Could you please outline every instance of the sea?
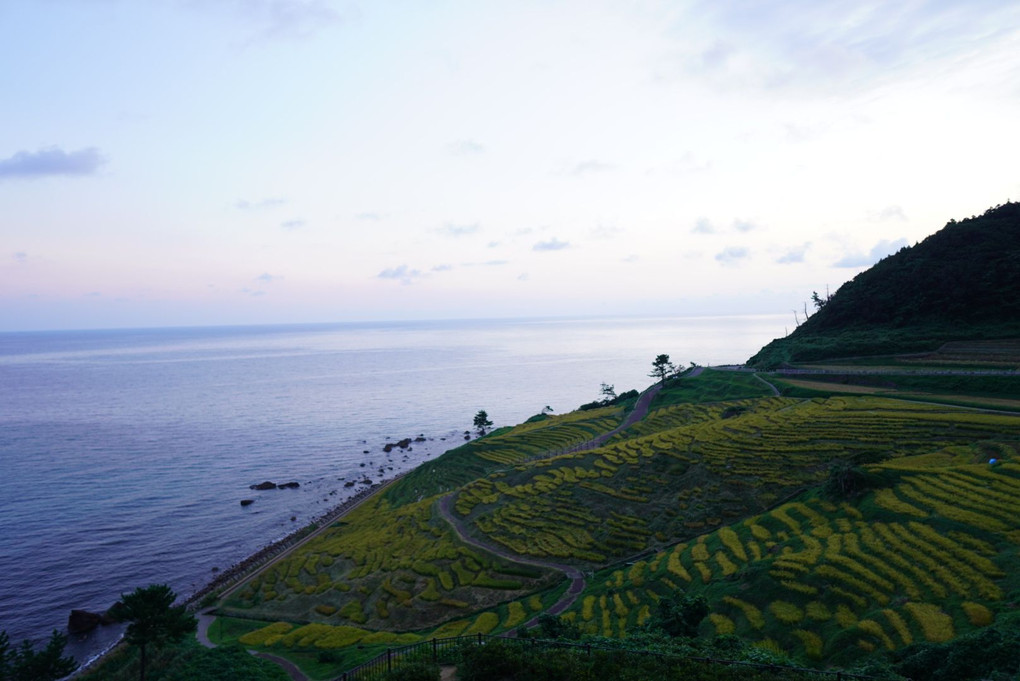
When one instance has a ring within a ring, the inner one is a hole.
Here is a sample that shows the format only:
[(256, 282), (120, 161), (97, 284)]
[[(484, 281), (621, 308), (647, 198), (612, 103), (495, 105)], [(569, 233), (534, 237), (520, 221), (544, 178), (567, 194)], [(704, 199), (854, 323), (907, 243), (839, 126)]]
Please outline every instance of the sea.
[[(105, 612), (122, 594), (153, 583), (168, 583), (182, 598), (196, 591), (221, 571), (316, 518), (364, 487), (349, 481), (390, 477), (419, 465), (462, 443), (477, 411), (484, 409), (496, 426), (517, 424), (548, 407), (561, 414), (600, 397), (601, 383), (613, 384), (617, 392), (648, 387), (652, 359), (665, 352), (679, 365), (741, 363), (784, 330), (785, 315), (727, 317), (475, 320), (0, 333), (0, 626), (15, 644), (27, 639), (41, 644), (54, 629), (64, 633), (71, 608)], [(88, 635), (71, 637), (67, 651), (84, 662), (115, 642), (121, 630), (103, 626)], [(257, 491), (250, 487), (264, 481), (299, 483), (300, 487)], [(382, 447), (408, 437), (425, 439), (387, 454)]]

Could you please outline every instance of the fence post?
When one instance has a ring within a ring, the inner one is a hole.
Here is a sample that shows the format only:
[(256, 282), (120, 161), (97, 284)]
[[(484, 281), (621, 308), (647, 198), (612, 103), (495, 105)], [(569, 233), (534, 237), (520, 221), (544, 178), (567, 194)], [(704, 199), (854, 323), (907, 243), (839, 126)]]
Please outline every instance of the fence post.
[(586, 653), (589, 658), (590, 658), (591, 654), (591, 644), (589, 643), (587, 644), (586, 645)]
[(387, 672), (392, 671), (392, 659), (391, 652), (392, 652), (390, 648), (387, 648), (386, 657), (387, 655)]
[(438, 663), (437, 644), (437, 640), (433, 637), (432, 642), (433, 663), (436, 664)]
[(482, 637), (483, 637), (482, 633), (479, 632), (477, 635), (477, 641), (478, 645), (481, 645), (482, 643)]

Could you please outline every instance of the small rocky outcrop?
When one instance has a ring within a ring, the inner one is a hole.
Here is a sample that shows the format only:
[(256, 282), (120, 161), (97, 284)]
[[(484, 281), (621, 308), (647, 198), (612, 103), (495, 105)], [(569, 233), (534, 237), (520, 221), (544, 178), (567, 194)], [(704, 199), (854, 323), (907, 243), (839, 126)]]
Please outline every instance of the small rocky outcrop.
[(412, 438), (405, 438), (395, 443), (386, 443), (383, 448), (383, 451), (387, 453), (392, 452), (394, 448), (398, 447), (401, 449), (406, 449), (410, 446), (412, 442)]
[(75, 635), (84, 634), (90, 632), (101, 625), (108, 625), (114, 621), (105, 614), (100, 614), (78, 609), (72, 609), (69, 616), (67, 628), (70, 634)]
[(290, 482), (282, 483), (278, 485), (278, 489), (296, 489), (300, 487), (299, 482), (295, 481)]
[(263, 490), (277, 489), (277, 484), (270, 481), (266, 481), (261, 483), (253, 485), (250, 485), (250, 489), (262, 491)]
[(243, 499), (239, 502), (242, 507), (246, 507), (249, 506), (254, 503), (255, 499)]

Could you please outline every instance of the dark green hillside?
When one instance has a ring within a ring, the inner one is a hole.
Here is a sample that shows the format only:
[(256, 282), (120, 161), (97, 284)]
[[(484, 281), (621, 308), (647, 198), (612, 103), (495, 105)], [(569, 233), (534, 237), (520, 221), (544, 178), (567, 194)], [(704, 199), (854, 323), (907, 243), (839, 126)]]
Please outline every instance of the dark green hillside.
[(1013, 202), (990, 209), (980, 216), (948, 223), (943, 229), (919, 243), (886, 258), (841, 287), (825, 305), (787, 337), (775, 340), (750, 359), (748, 363), (765, 368), (783, 363), (859, 355), (884, 354), (933, 350), (946, 341), (1020, 336), (1020, 203)]

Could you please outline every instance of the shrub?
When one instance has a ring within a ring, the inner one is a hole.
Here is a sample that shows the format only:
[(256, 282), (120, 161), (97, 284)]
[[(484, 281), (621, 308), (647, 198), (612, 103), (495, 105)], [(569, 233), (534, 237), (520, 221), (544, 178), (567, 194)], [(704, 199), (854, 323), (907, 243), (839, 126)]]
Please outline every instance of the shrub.
[(395, 669), (385, 674), (381, 677), (382, 681), (438, 681), (440, 678), (440, 671), (439, 666), (423, 662), (413, 662), (411, 663), (402, 665)]

